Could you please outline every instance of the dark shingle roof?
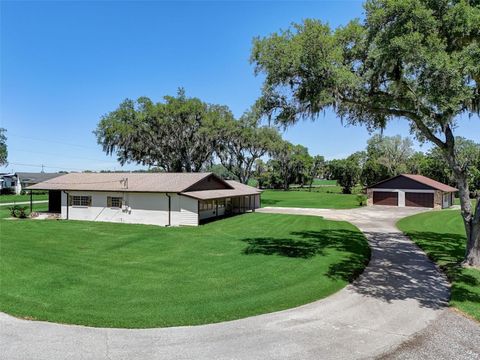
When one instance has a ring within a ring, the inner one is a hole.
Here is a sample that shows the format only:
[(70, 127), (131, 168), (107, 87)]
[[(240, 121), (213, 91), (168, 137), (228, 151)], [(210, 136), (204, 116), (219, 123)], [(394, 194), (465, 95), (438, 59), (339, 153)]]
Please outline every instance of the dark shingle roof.
[(390, 181), (399, 177), (404, 177), (425, 185), (433, 189), (439, 190), (445, 192), (455, 192), (459, 190), (455, 188), (432, 179), (422, 175), (410, 174), (402, 174), (395, 176), (385, 180), (384, 180), (367, 187), (372, 188), (379, 185)]
[(404, 176), (413, 180), (431, 187), (435, 189), (440, 190), (446, 192), (454, 192), (459, 190), (455, 188), (432, 179), (422, 175), (406, 174), (402, 174), (402, 176)]
[(20, 172), (15, 172), (16, 176), (20, 179), (21, 182), (27, 183), (34, 184), (48, 180), (64, 175), (65, 174), (59, 173), (42, 173)]

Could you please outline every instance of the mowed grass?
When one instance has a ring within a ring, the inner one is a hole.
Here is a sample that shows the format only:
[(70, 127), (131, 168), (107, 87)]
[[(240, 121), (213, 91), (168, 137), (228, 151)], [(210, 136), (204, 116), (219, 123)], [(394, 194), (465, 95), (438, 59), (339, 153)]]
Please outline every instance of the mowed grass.
[(334, 180), (318, 179), (314, 179), (313, 181), (313, 185), (320, 186), (336, 186), (338, 181)]
[(452, 284), (451, 305), (457, 308), (480, 321), (480, 270), (464, 268), (459, 266), (465, 255), (466, 240), (465, 231), (460, 213), (459, 211), (451, 210), (445, 210), (420, 214), (405, 218), (398, 222), (397, 226), (404, 232), (427, 253), (429, 257), (441, 266), (449, 278)]
[(261, 198), (261, 203), (262, 207), (291, 207), (314, 208), (321, 208), (344, 209), (359, 207), (359, 205), (355, 194), (342, 194), (340, 186), (324, 186), (322, 187), (316, 187), (309, 191), (306, 189), (292, 189), (287, 191), (281, 190), (263, 190)]
[(204, 324), (240, 318), (289, 308), (314, 301), (338, 291), (362, 271), (368, 260), (370, 252), (364, 236), (351, 223), (327, 221), (316, 217), (252, 213), (213, 222), (199, 227), (165, 228), (153, 226), (91, 222), (44, 220), (1, 220), (0, 295), (0, 310), (15, 316), (56, 322), (105, 327), (141, 328)]
[[(24, 195), (0, 195), (0, 204), (5, 203), (24, 202), (28, 202), (30, 201), (30, 197), (29, 193)], [(48, 194), (33, 194), (33, 201), (46, 200), (48, 200)]]
[[(0, 206), (0, 219), (8, 218), (12, 216), (11, 215), (10, 208), (13, 206), (5, 205), (4, 206)], [(32, 211), (47, 211), (48, 209), (48, 203), (39, 203), (35, 204), (32, 204)], [(19, 205), (19, 206), (28, 208), (27, 209), (27, 214), (31, 213), (30, 212), (30, 208), (29, 204), (24, 204), (26, 205)], [(0, 236), (4, 234), (1, 233), (2, 227), (0, 223)], [(0, 258), (1, 256), (1, 249), (0, 247)]]

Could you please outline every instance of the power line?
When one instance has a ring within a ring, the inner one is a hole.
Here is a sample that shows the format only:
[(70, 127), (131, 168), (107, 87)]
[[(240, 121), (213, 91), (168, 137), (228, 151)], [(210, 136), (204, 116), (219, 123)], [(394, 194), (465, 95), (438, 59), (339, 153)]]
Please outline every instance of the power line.
[[(9, 150), (12, 150), (17, 152), (21, 152), (33, 154), (49, 155), (51, 156), (62, 157), (62, 154), (54, 153), (50, 153), (34, 151), (24, 150), (23, 149), (9, 148)], [(64, 155), (65, 159), (68, 156), (69, 159), (73, 159), (71, 158), (77, 159), (93, 161), (97, 161), (99, 162), (104, 160), (100, 159), (94, 159), (85, 157), (81, 157), (68, 155)], [(117, 165), (116, 163), (112, 163), (112, 165)]]
[(85, 169), (72, 168), (68, 168), (56, 166), (46, 166), (42, 164), (41, 165), (35, 164), (27, 164), (23, 163), (9, 162), (9, 165), (13, 165), (31, 167), (41, 168), (44, 169), (44, 168), (57, 169), (75, 171), (84, 171)]
[(38, 138), (24, 136), (22, 135), (18, 135), (14, 133), (9, 133), (8, 136), (11, 137), (23, 138), (24, 139), (37, 141), (44, 142), (62, 144), (64, 145), (77, 147), (95, 150), (100, 150), (97, 148), (83, 145), (66, 142), (55, 140), (50, 140)]

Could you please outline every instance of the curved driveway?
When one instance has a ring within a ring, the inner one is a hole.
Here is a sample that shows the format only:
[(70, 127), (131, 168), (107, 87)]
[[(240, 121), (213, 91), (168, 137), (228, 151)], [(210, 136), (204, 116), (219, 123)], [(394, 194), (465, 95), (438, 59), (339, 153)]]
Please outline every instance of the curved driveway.
[(0, 358), (11, 359), (218, 359), (337, 359), (370, 358), (387, 353), (411, 338), (413, 334), (425, 328), (443, 313), (449, 297), (449, 288), (446, 279), (416, 246), (393, 226), (399, 218), (421, 211), (420, 209), (372, 207), (359, 209), (342, 210), (267, 208), (259, 211), (323, 216), (329, 219), (349, 221), (361, 229), (366, 235), (372, 248), (372, 256), (369, 266), (357, 281), (328, 298), (296, 308), (234, 321), (200, 326), (137, 330), (93, 328), (23, 320), (0, 313)]

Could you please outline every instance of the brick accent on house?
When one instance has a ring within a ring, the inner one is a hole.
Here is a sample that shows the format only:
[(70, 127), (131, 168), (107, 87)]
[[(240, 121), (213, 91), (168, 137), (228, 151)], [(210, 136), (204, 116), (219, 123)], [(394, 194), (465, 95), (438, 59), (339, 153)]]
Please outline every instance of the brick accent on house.
[(442, 208), (443, 195), (442, 191), (438, 190), (437, 189), (434, 193), (434, 209), (437, 210), (441, 210)]

